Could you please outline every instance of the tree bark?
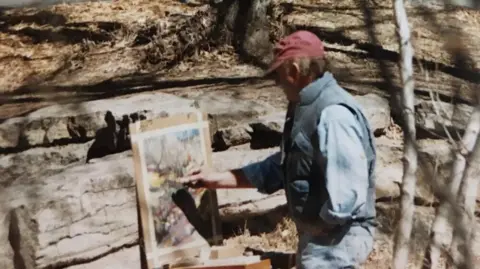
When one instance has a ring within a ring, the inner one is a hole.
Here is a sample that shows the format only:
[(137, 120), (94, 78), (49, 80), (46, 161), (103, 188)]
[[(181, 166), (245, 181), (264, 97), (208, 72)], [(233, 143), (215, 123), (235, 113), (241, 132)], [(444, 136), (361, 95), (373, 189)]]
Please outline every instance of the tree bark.
[(272, 0), (224, 0), (218, 7), (218, 14), (217, 23), (219, 27), (216, 32), (217, 44), (225, 43), (233, 45), (241, 57), (245, 60), (253, 63), (262, 67), (266, 67), (271, 60), (272, 52), (272, 43), (270, 40), (270, 24), (268, 15), (272, 4)]
[[(457, 202), (461, 210), (459, 221), (459, 226), (454, 229), (451, 249), (456, 266), (460, 269), (471, 269), (475, 268), (473, 245), (473, 236), (475, 221), (475, 211), (477, 190), (480, 178), (480, 171), (479, 167), (480, 157), (480, 137), (477, 132), (476, 142), (474, 147), (467, 157), (467, 162), (459, 190)], [(475, 124), (480, 125), (480, 119), (477, 117)], [(480, 104), (476, 110), (476, 115), (480, 110)]]
[(186, 56), (195, 54), (200, 49), (208, 45), (210, 36), (214, 31), (216, 24), (216, 12), (210, 8), (203, 8), (191, 16), (170, 16), (165, 23), (157, 28), (152, 28), (147, 30), (147, 39), (149, 39), (150, 31), (156, 32), (151, 43), (146, 51), (145, 60), (151, 64), (157, 65), (157, 68), (172, 66), (180, 61)]
[(267, 14), (269, 6), (271, 5), (271, 0), (253, 0), (247, 16), (247, 22), (245, 36), (242, 46), (244, 54), (259, 65), (264, 66), (268, 65), (271, 60), (272, 48), (269, 35), (269, 23)]
[(430, 236), (431, 241), (426, 253), (425, 263), (423, 268), (438, 268), (438, 263), (441, 253), (441, 241), (444, 236), (447, 229), (449, 213), (452, 207), (449, 201), (456, 197), (461, 183), (466, 164), (466, 157), (472, 152), (476, 140), (480, 131), (480, 109), (475, 109), (470, 118), (463, 137), (456, 149), (455, 156), (455, 160), (452, 167), (450, 180), (447, 186), (439, 186), (439, 190), (442, 191), (446, 190), (446, 195), (449, 197), (441, 197), (439, 206), (437, 209), (437, 213), (433, 222)]
[(400, 216), (399, 226), (396, 233), (394, 245), (393, 269), (402, 269), (407, 267), (409, 251), (409, 244), (412, 228), (412, 223), (414, 212), (414, 199), (416, 179), (417, 161), (415, 120), (414, 111), (414, 89), (413, 66), (412, 60), (413, 58), (413, 49), (411, 43), (409, 26), (405, 8), (402, 0), (395, 0), (393, 5), (395, 17), (396, 29), (399, 42), (400, 56), (400, 67), (401, 79), (403, 87), (402, 96), (402, 110), (404, 124), (403, 128), (404, 132), (404, 156), (403, 160), (404, 166), (404, 173), (402, 178)]

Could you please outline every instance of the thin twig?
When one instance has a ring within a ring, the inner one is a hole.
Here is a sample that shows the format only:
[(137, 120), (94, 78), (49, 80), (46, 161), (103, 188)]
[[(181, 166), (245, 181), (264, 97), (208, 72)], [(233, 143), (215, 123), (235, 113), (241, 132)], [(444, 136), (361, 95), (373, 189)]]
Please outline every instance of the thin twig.
[(435, 113), (439, 119), (440, 120), (442, 120), (441, 124), (448, 138), (450, 143), (455, 143), (448, 129), (444, 123), (442, 115), (441, 115), (437, 105), (437, 100), (436, 102), (434, 94), (432, 90), (429, 90), (429, 94), (432, 101), (432, 103), (434, 110)]

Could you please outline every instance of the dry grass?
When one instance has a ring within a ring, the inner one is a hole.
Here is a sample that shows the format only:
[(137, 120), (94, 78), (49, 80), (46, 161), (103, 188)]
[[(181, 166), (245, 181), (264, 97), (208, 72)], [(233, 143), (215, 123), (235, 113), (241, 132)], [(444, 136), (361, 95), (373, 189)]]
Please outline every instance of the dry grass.
[(66, 4), (62, 5), (58, 5), (52, 8), (54, 12), (68, 16), (69, 19), (73, 21), (113, 21), (127, 25), (141, 25), (146, 23), (150, 20), (154, 20), (160, 17), (165, 17), (173, 13), (186, 14), (192, 15), (198, 8), (187, 5), (175, 0), (117, 0), (110, 2), (105, 2), (101, 1), (97, 2), (88, 2), (84, 4), (74, 5), (70, 5)]
[[(239, 62), (233, 49), (226, 47), (211, 51), (201, 50), (191, 57), (186, 58), (169, 70), (162, 70), (163, 66), (145, 63), (149, 56), (162, 59), (175, 57), (157, 48), (158, 44), (138, 44), (139, 39), (151, 37), (152, 27), (156, 27), (157, 31), (177, 22), (180, 16), (193, 16), (201, 7), (187, 5), (175, 0), (122, 0), (109, 2), (91, 2), (76, 4), (61, 4), (40, 10), (31, 8), (11, 10), (0, 14), (3, 24), (0, 33), (0, 92), (13, 92), (26, 86), (32, 88), (42, 85), (52, 85), (72, 88), (99, 83), (109, 79), (145, 73), (158, 73), (158, 77), (179, 78), (195, 78), (258, 75), (260, 70)], [(358, 1), (349, 0), (335, 1), (311, 1), (296, 1), (294, 12), (285, 17), (285, 21), (295, 24), (304, 24), (313, 25), (324, 31), (340, 32), (347, 37), (362, 43), (368, 42)], [(381, 83), (377, 65), (374, 60), (352, 54), (361, 50), (353, 45), (327, 43), (330, 59), (340, 67), (348, 67), (347, 80), (342, 81), (344, 86), (359, 92), (378, 92), (377, 84)], [(471, 83), (447, 74), (439, 72), (429, 74), (428, 80), (419, 67), (417, 82), (419, 88), (431, 87), (448, 96), (451, 95), (452, 88), (459, 89), (461, 97), (467, 99), (471, 92)], [(391, 20), (391, 9), (389, 1), (376, 1), (377, 32), (384, 48), (394, 50), (396, 45)], [(438, 33), (425, 26), (418, 38), (429, 48), (421, 47), (417, 54), (426, 59), (433, 57), (441, 63), (446, 50), (442, 48)], [(479, 16), (474, 11), (462, 10), (455, 10), (452, 16), (457, 16), (465, 30), (475, 39)], [(272, 35), (277, 37), (284, 34), (281, 19), (284, 11), (279, 5), (273, 8), (271, 21)], [(446, 15), (442, 12), (438, 12), (439, 20), (443, 20)], [(423, 17), (418, 16), (411, 19), (420, 23)], [(394, 71), (395, 66), (391, 63), (389, 67)], [(276, 5), (285, 0), (275, 0)], [(393, 80), (399, 80), (394, 74)]]
[(1, 14), (3, 25), (0, 35), (0, 91), (13, 91), (24, 85), (33, 85), (50, 81), (54, 81), (56, 85), (68, 84), (73, 85), (95, 83), (112, 77), (141, 72), (142, 68), (139, 62), (144, 57), (140, 54), (145, 47), (132, 45), (141, 32), (152, 26), (161, 27), (174, 13), (183, 16), (191, 16), (200, 9), (183, 4), (179, 1), (135, 0), (128, 1), (98, 2), (89, 2), (78, 4), (61, 4), (42, 9), (29, 8), (8, 10)]
[(295, 251), (298, 243), (297, 231), (296, 230), (295, 225), (292, 220), (288, 218), (284, 218), (277, 226), (273, 232), (269, 233), (264, 233), (260, 235), (252, 236), (247, 228), (244, 233), (233, 238), (226, 239), (224, 242), (225, 245), (239, 245), (252, 248), (264, 250), (274, 250), (279, 251), (290, 252)]
[(203, 50), (198, 52), (194, 55), (184, 58), (183, 61), (167, 71), (165, 75), (171, 78), (182, 78), (195, 79), (217, 77), (233, 77), (256, 76), (262, 72), (261, 68), (254, 67), (250, 65), (242, 63), (238, 56), (235, 52), (233, 47), (229, 46), (224, 46), (208, 51)]
[[(377, 230), (374, 249), (368, 259), (362, 268), (369, 269), (388, 268), (391, 263), (393, 248), (393, 234), (396, 229), (398, 205), (394, 204), (383, 204), (379, 203), (377, 206), (377, 220), (379, 223)], [(268, 251), (273, 251), (294, 252), (298, 243), (296, 229), (294, 224), (289, 218), (285, 218), (282, 222), (278, 224), (275, 230), (271, 232), (252, 236), (248, 230), (241, 234), (225, 240), (223, 244), (230, 245), (238, 244), (247, 247)], [(408, 268), (420, 268), (423, 260), (423, 254), (429, 240), (429, 229), (434, 216), (434, 208), (430, 207), (417, 207), (414, 220), (412, 239), (410, 250), (410, 262)], [(478, 250), (476, 253), (480, 262), (480, 253)]]
[(399, 141), (403, 141), (403, 132), (400, 126), (394, 122), (392, 118), (390, 120), (390, 125), (385, 128), (384, 133), (385, 138), (387, 138), (390, 140)]
[[(15, 22), (8, 29), (0, 34), (0, 57), (24, 57), (32, 60), (58, 56), (68, 52), (70, 54), (86, 44), (69, 44), (64, 42), (66, 37), (62, 38), (62, 32), (58, 33), (57, 42), (33, 43), (29, 35), (19, 35), (23, 29), (41, 30), (45, 31), (50, 30), (54, 32), (63, 28), (89, 30), (94, 33), (103, 31), (98, 23), (112, 23), (107, 27), (114, 28), (109, 30), (118, 30), (120, 39), (117, 47), (122, 47), (123, 38), (129, 40), (129, 31), (140, 29), (172, 14), (192, 15), (198, 9), (183, 4), (178, 1), (136, 0), (127, 1), (109, 1), (89, 2), (78, 4), (59, 4), (41, 10), (33, 8), (15, 9), (7, 11), (2, 15), (2, 19), (8, 22)], [(108, 44), (108, 47), (112, 48), (112, 44)]]
[[(157, 74), (155, 80), (159, 82), (166, 80), (175, 80), (182, 81), (194, 79), (203, 79), (223, 77), (229, 78), (233, 77), (254, 76), (258, 75), (261, 71), (260, 69), (240, 62), (230, 51), (232, 49), (228, 47), (207, 51), (201, 51), (196, 55), (186, 58), (177, 65), (165, 71), (155, 72), (151, 75)], [(283, 109), (286, 107), (286, 102), (282, 91), (271, 82), (247, 83), (237, 84), (222, 84), (202, 85), (187, 87), (174, 87), (163, 89), (163, 92), (168, 93), (187, 98), (193, 98), (202, 94), (212, 92), (244, 100), (256, 100)], [(86, 100), (83, 96), (72, 91), (63, 96), (58, 93), (52, 92), (47, 93), (43, 92), (33, 92), (23, 95), (27, 97), (34, 97), (45, 98), (45, 101), (37, 101), (7, 104), (0, 105), (0, 119), (18, 116), (32, 110), (57, 103), (57, 98), (65, 99), (69, 102), (77, 102)], [(81, 76), (72, 77), (60, 75), (56, 77), (55, 81), (56, 85), (63, 85), (68, 86), (73, 84), (82, 85), (82, 83), (89, 83), (102, 80), (101, 75), (107, 75), (103, 72), (98, 73), (80, 69), (75, 72), (77, 74), (81, 73)], [(128, 71), (125, 58), (121, 59), (123, 54), (119, 54), (103, 61), (98, 61), (96, 66), (97, 70), (112, 68), (117, 68), (116, 70)], [(136, 93), (122, 94), (112, 98), (125, 98)], [(95, 59), (91, 57), (85, 59), (86, 62), (93, 66)], [(113, 70), (109, 75), (114, 77), (114, 73), (120, 71)], [(154, 82), (148, 81), (144, 85)]]

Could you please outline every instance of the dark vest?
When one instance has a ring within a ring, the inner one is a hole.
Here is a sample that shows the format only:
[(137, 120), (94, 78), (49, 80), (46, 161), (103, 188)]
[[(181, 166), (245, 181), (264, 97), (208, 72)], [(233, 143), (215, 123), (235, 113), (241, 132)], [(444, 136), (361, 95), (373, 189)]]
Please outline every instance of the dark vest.
[(290, 213), (299, 228), (303, 227), (316, 227), (323, 229), (326, 224), (319, 217), (321, 208), (328, 198), (326, 190), (323, 170), (325, 161), (321, 156), (318, 145), (317, 127), (323, 109), (331, 105), (342, 105), (349, 109), (355, 116), (363, 132), (363, 145), (369, 166), (369, 185), (367, 203), (357, 208), (355, 220), (350, 223), (352, 225), (370, 223), (375, 217), (375, 183), (374, 174), (376, 154), (372, 133), (368, 122), (356, 100), (351, 95), (338, 85), (332, 74), (327, 72), (323, 76), (304, 88), (300, 93), (300, 102), (295, 105), (289, 103), (282, 144), (282, 164), (284, 172), (284, 184)]

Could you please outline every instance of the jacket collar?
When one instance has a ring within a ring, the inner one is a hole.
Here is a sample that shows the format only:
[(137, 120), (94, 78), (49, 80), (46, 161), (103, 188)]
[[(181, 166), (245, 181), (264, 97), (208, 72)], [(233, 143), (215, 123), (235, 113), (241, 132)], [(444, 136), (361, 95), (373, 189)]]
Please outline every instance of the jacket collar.
[(308, 85), (301, 90), (299, 94), (300, 96), (300, 100), (299, 105), (307, 105), (311, 104), (314, 100), (316, 100), (321, 93), (323, 91), (327, 88), (336, 83), (336, 81), (332, 74), (329, 72), (325, 72), (321, 78), (319, 78)]

